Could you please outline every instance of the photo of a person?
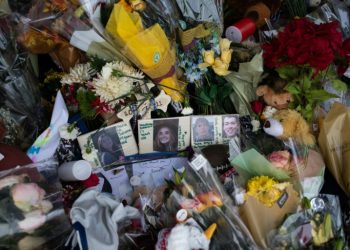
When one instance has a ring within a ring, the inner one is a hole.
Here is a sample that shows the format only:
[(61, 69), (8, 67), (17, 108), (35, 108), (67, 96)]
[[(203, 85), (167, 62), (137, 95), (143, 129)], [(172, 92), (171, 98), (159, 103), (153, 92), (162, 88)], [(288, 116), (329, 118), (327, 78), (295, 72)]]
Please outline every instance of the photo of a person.
[(98, 153), (99, 160), (102, 166), (106, 166), (116, 162), (120, 160), (120, 158), (124, 156), (124, 153), (122, 147), (120, 143), (119, 137), (116, 131), (115, 127), (113, 127), (109, 129), (105, 129), (96, 133), (91, 136), (95, 149), (97, 149)]
[(153, 124), (154, 125), (154, 129), (153, 133), (154, 137), (153, 142), (153, 150), (155, 151), (166, 152), (176, 152), (178, 149), (178, 129), (179, 123), (178, 119), (169, 119), (165, 120), (155, 120)]
[(228, 116), (223, 116), (222, 125), (223, 137), (226, 138), (233, 138), (239, 134), (240, 130), (239, 116), (237, 115), (232, 115)]
[(194, 142), (209, 141), (213, 141), (214, 139), (214, 135), (213, 126), (211, 122), (206, 118), (202, 117), (200, 117), (196, 119), (192, 125), (192, 130), (194, 141)]

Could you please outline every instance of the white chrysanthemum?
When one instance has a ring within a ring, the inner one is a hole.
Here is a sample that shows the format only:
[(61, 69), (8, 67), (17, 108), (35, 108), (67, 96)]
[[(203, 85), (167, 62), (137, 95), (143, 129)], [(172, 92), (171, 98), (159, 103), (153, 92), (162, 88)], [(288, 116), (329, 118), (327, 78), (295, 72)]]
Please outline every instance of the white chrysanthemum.
[(100, 78), (94, 79), (93, 83), (94, 91), (100, 98), (103, 102), (107, 102), (112, 105), (116, 104), (117, 100), (116, 99), (124, 95), (126, 95), (130, 93), (133, 88), (133, 81), (130, 81), (130, 79), (126, 77), (120, 77), (118, 78), (114, 77), (109, 78), (111, 79), (106, 79)]
[(187, 115), (191, 115), (193, 113), (193, 109), (190, 107), (186, 107), (182, 110), (181, 114), (186, 116)]
[[(112, 62), (106, 64), (102, 69), (101, 73), (97, 78), (93, 80), (92, 85), (94, 87), (94, 91), (100, 98), (103, 102), (108, 102), (113, 106), (117, 101), (116, 99), (122, 96), (129, 94), (133, 88), (134, 78), (140, 79), (140, 80), (144, 78), (143, 73), (129, 66), (122, 62)], [(120, 76), (113, 76), (113, 71), (120, 72)]]
[(96, 74), (96, 71), (92, 68), (91, 67), (89, 63), (85, 63), (87, 64), (78, 64), (74, 66), (75, 67), (70, 69), (70, 73), (65, 75), (61, 80), (62, 85), (63, 84), (67, 84), (69, 85), (73, 83), (83, 83), (89, 80), (92, 76)]
[(59, 133), (61, 138), (64, 139), (69, 140), (73, 140), (77, 138), (77, 137), (80, 133), (79, 129), (76, 127), (71, 127), (74, 125), (70, 124), (63, 124), (59, 129)]
[(139, 70), (137, 70), (121, 61), (117, 62), (111, 62), (106, 64), (102, 69), (101, 74), (104, 79), (110, 78), (112, 74), (113, 70), (121, 72), (123, 75), (128, 76), (139, 79), (143, 79), (144, 77), (143, 72), (142, 72)]

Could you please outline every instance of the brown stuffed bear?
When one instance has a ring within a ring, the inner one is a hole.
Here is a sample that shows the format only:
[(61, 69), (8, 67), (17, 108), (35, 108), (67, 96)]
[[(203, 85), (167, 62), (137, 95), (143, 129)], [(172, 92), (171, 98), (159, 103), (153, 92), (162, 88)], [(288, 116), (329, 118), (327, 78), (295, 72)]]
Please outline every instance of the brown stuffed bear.
[(274, 113), (272, 118), (267, 119), (264, 125), (264, 131), (268, 134), (276, 137), (282, 140), (285, 140), (289, 138), (295, 139), (298, 142), (312, 147), (315, 143), (315, 137), (311, 134), (309, 125), (301, 115), (300, 113), (294, 110), (288, 109), (283, 109), (285, 110), (280, 110)]
[(287, 83), (286, 81), (280, 78), (275, 74), (271, 74), (270, 76), (265, 79), (264, 84), (259, 86), (256, 90), (256, 92), (257, 96), (262, 97), (265, 103), (269, 106), (271, 106), (277, 109), (284, 109), (288, 108), (289, 103), (293, 101), (293, 97), (290, 93), (285, 90)]

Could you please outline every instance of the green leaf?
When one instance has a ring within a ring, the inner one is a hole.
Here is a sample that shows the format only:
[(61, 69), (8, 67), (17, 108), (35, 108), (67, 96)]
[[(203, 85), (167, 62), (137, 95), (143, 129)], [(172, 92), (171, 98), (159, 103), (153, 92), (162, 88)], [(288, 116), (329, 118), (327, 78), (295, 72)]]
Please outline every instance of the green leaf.
[(347, 87), (346, 83), (345, 83), (342, 81), (338, 79), (334, 79), (336, 80), (332, 80), (332, 85), (335, 90), (340, 91), (346, 92), (347, 91)]
[(175, 176), (174, 174), (175, 179), (175, 183), (176, 185), (180, 185), (181, 183), (182, 178), (180, 173), (177, 171), (175, 171)]
[(301, 91), (300, 86), (299, 86), (295, 84), (289, 84), (286, 88), (286, 90), (290, 93), (294, 95), (298, 95)]
[(317, 90), (312, 90), (304, 96), (306, 96), (306, 97), (309, 101), (314, 100), (321, 102), (323, 102), (329, 100), (329, 99), (338, 97), (337, 95), (330, 93), (322, 89), (315, 89)]
[(304, 76), (303, 79), (303, 83), (302, 81), (303, 85), (303, 89), (307, 89), (306, 90), (311, 88), (311, 86), (312, 82), (310, 77), (308, 76)]
[(213, 85), (210, 87), (209, 96), (211, 99), (215, 99), (216, 96), (218, 92), (218, 88), (217, 85)]
[(96, 113), (95, 107), (94, 109), (91, 104), (96, 98), (95, 94), (91, 91), (78, 90), (77, 93), (77, 98), (76, 96), (79, 105), (79, 109), (83, 118), (89, 119), (93, 119), (95, 117)]
[(203, 89), (199, 94), (200, 102), (201, 102), (206, 105), (211, 105), (211, 100), (207, 95)]
[(299, 71), (297, 67), (292, 65), (288, 65), (277, 69), (277, 71), (279, 75), (282, 79), (293, 79), (297, 77), (299, 73)]

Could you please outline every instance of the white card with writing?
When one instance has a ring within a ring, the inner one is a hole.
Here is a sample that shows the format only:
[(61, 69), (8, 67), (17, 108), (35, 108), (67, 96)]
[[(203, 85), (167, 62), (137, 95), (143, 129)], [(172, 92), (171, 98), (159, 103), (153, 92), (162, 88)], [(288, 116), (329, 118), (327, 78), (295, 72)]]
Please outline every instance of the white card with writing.
[(110, 126), (88, 133), (78, 137), (78, 142), (82, 151), (88, 143), (88, 140), (90, 140), (93, 148), (97, 150), (97, 159), (94, 160), (97, 164), (94, 168), (112, 165), (114, 163), (124, 159), (124, 155), (125, 156), (133, 155), (138, 153), (138, 150), (135, 138), (132, 131), (130, 124), (122, 122), (120, 122)]

